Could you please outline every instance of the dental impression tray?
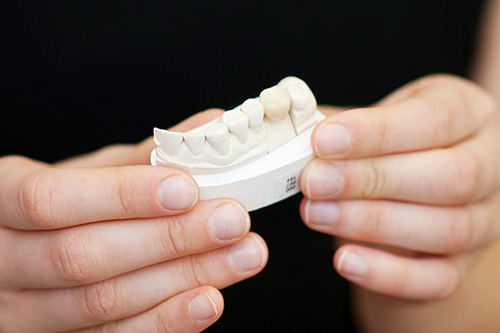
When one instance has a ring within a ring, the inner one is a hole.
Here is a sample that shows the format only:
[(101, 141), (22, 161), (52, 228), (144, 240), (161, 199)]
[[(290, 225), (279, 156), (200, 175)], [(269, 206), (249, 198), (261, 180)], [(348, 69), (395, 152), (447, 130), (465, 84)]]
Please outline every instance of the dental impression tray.
[(173, 132), (157, 128), (153, 129), (155, 147), (151, 154), (151, 164), (178, 168), (189, 172), (197, 182), (200, 189), (200, 200), (228, 197), (237, 200), (249, 211), (264, 207), (284, 199), (300, 191), (299, 178), (302, 170), (314, 155), (310, 142), (311, 133), (315, 125), (326, 116), (318, 111), (315, 97), (305, 82), (295, 77), (287, 77), (279, 82), (276, 86), (263, 90), (258, 98), (249, 99), (235, 109), (224, 112), (221, 117), (185, 133)]

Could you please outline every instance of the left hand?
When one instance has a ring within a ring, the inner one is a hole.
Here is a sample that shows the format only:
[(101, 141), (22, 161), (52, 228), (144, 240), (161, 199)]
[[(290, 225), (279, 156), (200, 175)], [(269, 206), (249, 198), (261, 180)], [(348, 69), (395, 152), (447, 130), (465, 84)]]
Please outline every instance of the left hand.
[(335, 252), (334, 265), (338, 272), (347, 279), (369, 290), (398, 297), (423, 300), (448, 297), (456, 291), (477, 258), (500, 235), (500, 115), (493, 98), (475, 84), (460, 78), (446, 75), (433, 75), (408, 84), (372, 107), (349, 110), (331, 115), (316, 127), (311, 138), (316, 156), (302, 172), (301, 185), (305, 197), (301, 205), (301, 217), (310, 228), (357, 242), (343, 245)]
[[(19, 156), (0, 157), (0, 313), (0, 332), (99, 331), (159, 331), (199, 332), (218, 320), (223, 308), (223, 298), (218, 290), (254, 275), (264, 267), (267, 256), (266, 244), (255, 234), (249, 233), (250, 221), (248, 214), (240, 204), (224, 198), (198, 202), (199, 190), (191, 176), (173, 168), (129, 165), (148, 162), (153, 140), (149, 139), (138, 145), (116, 145), (53, 165), (43, 163)], [(205, 111), (176, 126), (174, 130), (188, 129), (211, 115)]]

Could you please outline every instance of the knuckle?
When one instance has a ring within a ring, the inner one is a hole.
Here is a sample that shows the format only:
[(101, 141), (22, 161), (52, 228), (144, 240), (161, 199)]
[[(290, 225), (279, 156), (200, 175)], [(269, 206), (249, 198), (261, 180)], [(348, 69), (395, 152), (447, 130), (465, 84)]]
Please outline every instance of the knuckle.
[(182, 235), (187, 235), (190, 233), (185, 232), (185, 228), (183, 223), (177, 223), (183, 221), (177, 221), (174, 216), (170, 222), (171, 223), (166, 223), (162, 222), (155, 224), (156, 228), (158, 229), (156, 234), (158, 235), (157, 241), (160, 255), (160, 260), (182, 257), (187, 251), (190, 246), (190, 237), (186, 237)]
[[(428, 130), (426, 131), (426, 135), (429, 135), (432, 142), (441, 142), (446, 140), (446, 134), (452, 130), (455, 114), (454, 107), (450, 107), (449, 104), (444, 103), (439, 99), (427, 97), (425, 98), (420, 98), (421, 107), (423, 110), (423, 115), (431, 115), (433, 116), (428, 118), (433, 120), (428, 123)], [(451, 97), (447, 99), (452, 101), (455, 99)]]
[(459, 76), (451, 74), (445, 73), (437, 73), (428, 76), (429, 80), (428, 81), (428, 85), (431, 87), (435, 87), (439, 88), (442, 87), (446, 87), (452, 85), (454, 86), (461, 85), (468, 82), (468, 81)]
[(186, 323), (185, 322), (173, 319), (173, 313), (165, 307), (159, 307), (156, 315), (156, 319), (155, 332), (162, 333), (180, 332), (186, 329), (182, 327), (179, 327)]
[(451, 74), (445, 73), (435, 73), (425, 77), (420, 80), (422, 88), (425, 89), (434, 90), (438, 89), (442, 90), (447, 87), (456, 87), (461, 86), (465, 84), (469, 84), (469, 81), (459, 76)]
[(81, 233), (72, 229), (68, 229), (60, 234), (51, 245), (51, 256), (56, 276), (58, 279), (78, 285), (86, 284), (90, 282), (94, 270), (90, 261), (90, 257), (88, 247), (85, 241), (86, 237), (82, 237)]
[(449, 188), (450, 189), (448, 194), (453, 202), (458, 203), (463, 203), (471, 201), (479, 194), (481, 186), (481, 163), (478, 156), (470, 150), (465, 150), (454, 156), (449, 164), (448, 176)]
[(367, 206), (364, 220), (365, 222), (362, 227), (359, 231), (360, 236), (366, 241), (379, 240), (382, 233), (382, 225), (385, 220), (380, 209), (377, 205), (373, 204), (368, 204)]
[(375, 154), (377, 155), (384, 152), (385, 148), (391, 145), (391, 141), (392, 139), (390, 134), (391, 130), (387, 128), (388, 126), (386, 121), (381, 117), (378, 118), (376, 118), (375, 133), (376, 131), (378, 138), (379, 136), (379, 142), (377, 146), (375, 148)]
[(85, 286), (84, 289), (84, 305), (90, 319), (94, 321), (105, 321), (112, 320), (119, 311), (120, 297), (118, 293), (117, 278), (113, 278), (111, 279), (94, 284)]
[[(453, 128), (455, 114), (454, 107), (450, 107), (449, 104), (445, 104), (439, 101), (431, 100), (429, 108), (431, 113), (433, 113), (435, 121), (435, 127), (432, 132), (441, 140), (441, 136), (446, 135), (451, 132), (452, 132)], [(444, 137), (441, 141), (446, 141)], [(456, 99), (450, 98), (451, 101)]]
[(470, 213), (464, 212), (463, 214), (459, 214), (459, 216), (452, 221), (449, 226), (449, 233), (450, 237), (445, 238), (449, 241), (448, 247), (448, 251), (453, 253), (462, 251), (468, 248), (472, 242), (473, 234), (473, 222)]
[(363, 188), (361, 194), (362, 198), (377, 198), (382, 196), (384, 192), (386, 185), (386, 177), (384, 172), (380, 166), (376, 163), (374, 158), (367, 159), (365, 170), (365, 184), (363, 184)]
[(32, 164), (38, 163), (26, 157), (19, 155), (5, 155), (0, 157), (0, 163), (4, 166), (15, 168), (19, 167), (19, 165), (29, 164), (34, 165)]
[(198, 255), (193, 255), (187, 258), (184, 265), (183, 270), (183, 275), (190, 286), (200, 286), (207, 285), (209, 280), (209, 273), (206, 268), (203, 262), (201, 254), (196, 254)]
[(27, 219), (38, 228), (45, 229), (53, 229), (57, 227), (57, 222), (53, 204), (54, 196), (58, 182), (56, 173), (48, 170), (44, 170), (31, 175), (23, 183), (20, 190), (20, 196), (21, 206)]
[(171, 321), (169, 313), (167, 311), (163, 311), (159, 310), (157, 314), (156, 327), (156, 332), (161, 333), (165, 333), (172, 332), (174, 328), (171, 328), (171, 325), (172, 321)]
[(116, 191), (117, 198), (122, 215), (126, 217), (130, 216), (134, 216), (136, 212), (136, 208), (134, 204), (135, 192), (135, 185), (133, 177), (123, 169), (119, 168), (115, 173)]

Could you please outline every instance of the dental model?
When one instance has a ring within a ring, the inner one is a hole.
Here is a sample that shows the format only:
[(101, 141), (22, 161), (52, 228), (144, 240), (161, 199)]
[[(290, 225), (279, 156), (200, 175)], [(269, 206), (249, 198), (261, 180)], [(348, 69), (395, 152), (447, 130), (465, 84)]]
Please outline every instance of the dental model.
[(179, 168), (189, 172), (196, 180), (200, 189), (200, 200), (222, 197), (229, 197), (239, 201), (249, 211), (263, 207), (284, 199), (300, 191), (299, 178), (301, 171), (314, 154), (310, 144), (310, 138), (314, 125), (325, 117), (318, 111), (315, 97), (305, 82), (295, 77), (287, 77), (279, 82), (276, 86), (263, 90), (258, 98), (249, 99), (235, 109), (224, 112), (221, 117), (185, 133), (173, 132), (156, 128), (154, 130), (155, 149), (151, 152), (151, 164)]

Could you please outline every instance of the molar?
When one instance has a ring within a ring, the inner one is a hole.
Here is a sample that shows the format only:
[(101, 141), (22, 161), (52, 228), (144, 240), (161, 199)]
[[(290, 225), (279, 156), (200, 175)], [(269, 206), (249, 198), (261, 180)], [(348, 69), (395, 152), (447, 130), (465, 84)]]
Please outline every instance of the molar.
[(206, 139), (212, 147), (215, 150), (223, 155), (229, 154), (230, 149), (230, 145), (228, 128), (226, 124), (219, 122), (211, 126), (205, 131), (205, 135)]
[(304, 110), (307, 106), (310, 98), (312, 94), (309, 92), (307, 88), (301, 85), (292, 85), (286, 88), (291, 98), (292, 108), (292, 110)]
[(264, 105), (265, 113), (266, 118), (272, 121), (276, 121), (284, 118), (287, 116), (290, 109), (291, 98), (287, 91), (283, 87), (277, 86), (273, 86), (273, 87), (263, 90), (260, 95), (260, 102)]
[(248, 99), (243, 103), (241, 107), (241, 111), (248, 116), (249, 125), (251, 129), (255, 129), (259, 128), (263, 125), (264, 117), (264, 105), (255, 99)]
[(162, 130), (158, 128), (154, 128), (154, 136), (155, 144), (158, 146), (170, 156), (175, 156), (178, 152), (183, 140), (183, 133), (177, 132), (173, 132), (166, 130)]
[(222, 122), (226, 124), (230, 132), (238, 138), (241, 143), (246, 143), (248, 136), (248, 126), (249, 120), (248, 116), (244, 113), (236, 110), (233, 110), (224, 112), (221, 118)]
[(201, 132), (197, 133), (185, 133), (184, 136), (184, 141), (187, 146), (191, 152), (192, 153), (196, 155), (200, 154), (203, 150), (205, 141), (205, 134)]
[(286, 77), (277, 84), (286, 89), (291, 97), (291, 109), (290, 114), (297, 133), (300, 133), (317, 121), (316, 117), (312, 117), (317, 108), (316, 100), (312, 92), (305, 82), (296, 77)]

